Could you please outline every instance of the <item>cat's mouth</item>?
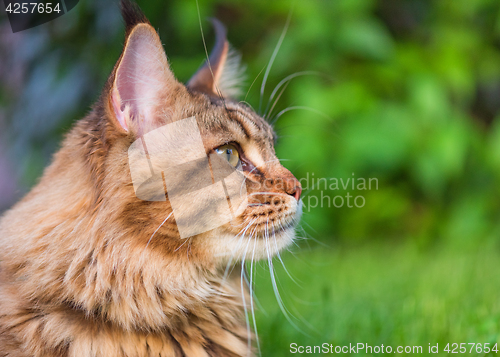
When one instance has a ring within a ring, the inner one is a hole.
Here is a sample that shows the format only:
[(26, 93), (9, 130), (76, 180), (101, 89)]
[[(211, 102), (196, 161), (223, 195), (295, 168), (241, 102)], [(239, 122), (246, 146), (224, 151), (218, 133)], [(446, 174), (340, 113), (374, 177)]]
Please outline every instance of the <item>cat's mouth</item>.
[(288, 217), (277, 220), (267, 221), (259, 223), (255, 223), (252, 225), (255, 233), (253, 236), (256, 238), (262, 239), (273, 238), (282, 234), (289, 232), (294, 229), (297, 224), (298, 220), (291, 215), (286, 215)]
[(243, 235), (253, 238), (262, 239), (275, 238), (284, 234), (292, 233), (300, 218), (300, 205), (293, 197), (289, 197), (282, 195), (277, 195), (267, 199), (260, 197), (261, 200), (250, 200), (241, 215), (232, 223), (232, 229), (237, 230), (236, 234)]
[[(291, 196), (288, 197), (283, 195), (283, 200), (281, 205), (270, 205), (266, 204), (252, 205), (252, 203), (248, 203), (241, 213), (232, 221), (222, 227), (214, 236), (215, 240), (211, 240), (212, 248), (216, 257), (224, 257), (223, 262), (241, 259), (268, 259), (292, 244), (295, 238), (295, 229), (301, 216), (301, 203)], [(221, 245), (221, 239), (225, 242)], [(222, 251), (221, 246), (225, 246)]]
[(291, 222), (284, 224), (277, 224), (276, 226), (266, 227), (260, 230), (260, 231), (256, 236), (256, 238), (267, 239), (272, 238), (291, 232), (295, 228), (296, 224), (293, 220)]

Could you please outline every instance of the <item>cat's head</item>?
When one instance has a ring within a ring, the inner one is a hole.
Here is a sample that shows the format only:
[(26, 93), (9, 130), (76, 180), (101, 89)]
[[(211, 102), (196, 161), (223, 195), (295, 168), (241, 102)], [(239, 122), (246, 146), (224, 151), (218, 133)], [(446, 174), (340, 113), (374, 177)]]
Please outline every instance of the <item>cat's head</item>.
[(248, 106), (231, 98), (232, 90), (226, 86), (234, 67), (228, 60), (229, 47), (223, 26), (214, 20), (217, 38), (215, 46), (209, 59), (185, 85), (176, 80), (171, 70), (158, 35), (136, 6), (122, 1), (122, 11), (127, 28), (124, 48), (102, 95), (101, 109), (107, 123), (105, 138), (107, 143), (106, 170), (100, 176), (100, 199), (111, 205), (122, 221), (123, 229), (140, 238), (139, 243), (167, 254), (187, 252), (200, 256), (209, 261), (222, 262), (233, 259), (270, 257), (293, 241), (297, 222), (300, 215), (300, 182), (279, 162), (274, 150), (275, 134), (270, 124)]

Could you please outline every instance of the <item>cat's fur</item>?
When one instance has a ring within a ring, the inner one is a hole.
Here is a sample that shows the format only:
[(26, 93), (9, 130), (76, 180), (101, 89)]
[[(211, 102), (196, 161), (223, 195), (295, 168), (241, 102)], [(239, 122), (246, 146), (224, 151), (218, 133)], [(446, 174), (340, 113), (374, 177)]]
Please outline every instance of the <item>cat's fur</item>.
[[(219, 37), (210, 59), (212, 70), (205, 64), (185, 87), (173, 77), (158, 36), (136, 5), (122, 1), (122, 11), (127, 27), (124, 50), (93, 110), (71, 130), (38, 184), (28, 195), (3, 216), (0, 222), (0, 356), (18, 357), (47, 356), (102, 357), (129, 356), (248, 356), (249, 352), (239, 279), (224, 278), (224, 269), (231, 259), (257, 259), (270, 256), (291, 243), (299, 208), (300, 184), (276, 159), (273, 146), (274, 134), (269, 124), (246, 106), (228, 98), (221, 98), (218, 88), (229, 48), (221, 24), (216, 25)], [(141, 201), (135, 196), (128, 167), (127, 148), (138, 136), (161, 125), (195, 115), (208, 154), (213, 149), (229, 142), (239, 143), (245, 162), (246, 183), (251, 203), (233, 222), (186, 240), (180, 238), (173, 219), (164, 220), (171, 212), (170, 203)], [(146, 91), (148, 101), (140, 97)]]

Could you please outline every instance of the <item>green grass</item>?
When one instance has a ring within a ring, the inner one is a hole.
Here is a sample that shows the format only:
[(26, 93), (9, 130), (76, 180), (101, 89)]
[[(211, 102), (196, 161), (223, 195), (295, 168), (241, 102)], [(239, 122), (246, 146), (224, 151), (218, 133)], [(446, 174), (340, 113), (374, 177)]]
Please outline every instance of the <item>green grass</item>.
[[(307, 345), (320, 345), (325, 342), (341, 346), (359, 343), (366, 343), (373, 346), (422, 346), (426, 356), (429, 344), (439, 344), (439, 355), (447, 355), (443, 350), (447, 343), (500, 343), (500, 253), (496, 248), (484, 247), (467, 251), (442, 247), (424, 251), (412, 246), (388, 243), (384, 245), (370, 245), (358, 247), (322, 248), (289, 254), (284, 257), (285, 265), (299, 285), (294, 283), (287, 275), (280, 262), (275, 260), (279, 289), (287, 307), (294, 316), (293, 321), (301, 331), (296, 330), (280, 310), (275, 298), (268, 269), (260, 265), (255, 276), (257, 297), (261, 305), (256, 311), (262, 356), (290, 356), (290, 344)], [(469, 353), (469, 345), (466, 355), (478, 355)]]

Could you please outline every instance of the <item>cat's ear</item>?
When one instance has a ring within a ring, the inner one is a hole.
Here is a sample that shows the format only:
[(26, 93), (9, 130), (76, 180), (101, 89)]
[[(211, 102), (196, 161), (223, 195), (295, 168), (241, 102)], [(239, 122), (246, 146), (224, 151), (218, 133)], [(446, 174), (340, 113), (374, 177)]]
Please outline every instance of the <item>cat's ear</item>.
[(159, 37), (155, 30), (147, 21), (136, 5), (129, 2), (122, 1), (122, 11), (127, 27), (127, 36), (123, 52), (115, 68), (113, 81), (109, 95), (109, 100), (113, 115), (121, 130), (127, 132), (131, 130), (140, 134), (146, 132), (155, 125), (157, 110), (160, 105), (164, 106), (171, 102), (168, 97), (173, 94), (180, 84), (175, 78), (169, 67), (167, 58)]
[(216, 39), (214, 47), (208, 59), (193, 76), (187, 84), (188, 88), (213, 96), (232, 97), (237, 97), (240, 93), (239, 87), (244, 75), (244, 68), (240, 65), (241, 59), (240, 55), (235, 51), (231, 49), (226, 37), (227, 31), (223, 24), (215, 18), (211, 19), (215, 31)]

